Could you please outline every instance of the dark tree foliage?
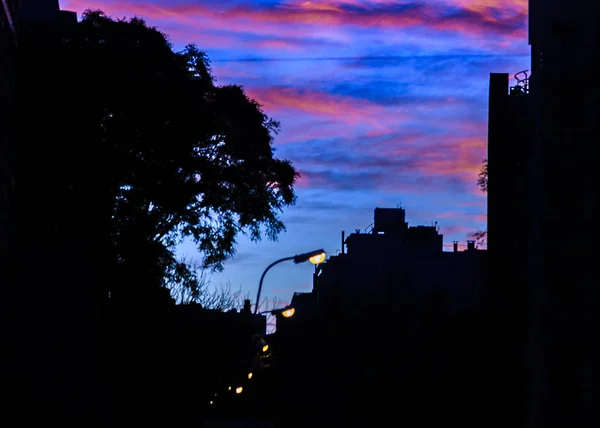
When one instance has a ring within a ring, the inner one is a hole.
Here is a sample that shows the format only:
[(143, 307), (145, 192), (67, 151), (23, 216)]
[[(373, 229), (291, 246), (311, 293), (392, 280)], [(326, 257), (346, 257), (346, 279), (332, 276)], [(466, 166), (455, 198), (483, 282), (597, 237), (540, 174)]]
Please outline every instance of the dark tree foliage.
[(283, 208), (296, 202), (293, 186), (298, 175), (290, 161), (275, 158), (272, 143), (280, 125), (267, 116), (256, 101), (249, 99), (241, 86), (216, 86), (206, 55), (191, 44), (181, 52), (174, 52), (165, 35), (138, 18), (113, 20), (100, 11), (85, 11), (80, 24), (61, 29), (60, 60), (56, 64), (55, 74), (66, 87), (60, 102), (76, 106), (71, 119), (77, 122), (78, 142), (68, 150), (81, 152), (80, 162), (89, 166), (71, 177), (71, 187), (85, 187), (93, 181), (96, 188), (109, 195), (106, 199), (110, 205), (101, 219), (110, 235), (115, 273), (124, 283), (134, 281), (162, 285), (196, 280), (192, 271), (174, 257), (174, 247), (185, 237), (193, 239), (203, 257), (203, 267), (218, 270), (223, 269), (223, 262), (235, 252), (236, 237), (240, 233), (248, 234), (253, 240), (259, 240), (263, 234), (274, 240), (285, 227), (278, 217)]
[[(487, 193), (488, 189), (488, 161), (489, 160), (485, 159), (482, 164), (480, 171), (478, 175), (478, 179), (477, 184), (482, 192)], [(475, 238), (477, 245), (487, 244), (487, 235), (488, 231), (487, 230), (480, 230), (474, 233), (473, 236)]]
[(485, 159), (481, 167), (480, 171), (478, 175), (478, 181), (477, 183), (479, 187), (482, 192), (487, 193), (488, 187), (488, 161), (489, 160)]

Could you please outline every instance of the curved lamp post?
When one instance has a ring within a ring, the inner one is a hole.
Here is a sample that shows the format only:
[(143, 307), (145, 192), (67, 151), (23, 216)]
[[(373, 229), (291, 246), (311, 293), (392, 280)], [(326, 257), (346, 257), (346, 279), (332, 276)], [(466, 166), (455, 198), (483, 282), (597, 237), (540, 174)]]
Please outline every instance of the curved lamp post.
[(262, 288), (263, 279), (270, 268), (277, 264), (285, 261), (292, 260), (297, 264), (309, 261), (315, 265), (320, 263), (325, 260), (326, 254), (323, 249), (319, 249), (310, 252), (297, 255), (280, 259), (270, 264), (265, 270), (262, 275), (260, 279), (256, 302), (255, 307), (254, 314), (258, 314), (258, 305), (259, 305)]

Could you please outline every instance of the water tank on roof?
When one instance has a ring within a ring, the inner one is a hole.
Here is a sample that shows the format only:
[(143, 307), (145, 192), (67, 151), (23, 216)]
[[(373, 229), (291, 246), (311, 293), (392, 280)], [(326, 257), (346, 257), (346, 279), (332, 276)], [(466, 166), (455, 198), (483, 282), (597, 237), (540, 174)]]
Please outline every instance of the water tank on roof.
[(374, 220), (373, 233), (377, 233), (381, 232), (388, 233), (397, 233), (402, 232), (405, 228), (405, 210), (401, 208), (376, 208), (374, 211)]

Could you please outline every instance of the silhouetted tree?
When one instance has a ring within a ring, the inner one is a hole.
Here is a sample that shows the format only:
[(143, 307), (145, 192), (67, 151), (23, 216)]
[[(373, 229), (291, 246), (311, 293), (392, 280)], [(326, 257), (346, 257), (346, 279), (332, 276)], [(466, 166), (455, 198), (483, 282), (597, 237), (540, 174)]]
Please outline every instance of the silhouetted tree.
[(478, 181), (477, 183), (480, 188), (481, 192), (487, 193), (488, 189), (488, 161), (489, 160), (485, 159), (481, 167), (480, 171), (478, 175)]
[[(298, 175), (290, 161), (275, 158), (272, 143), (280, 124), (267, 116), (256, 101), (249, 98), (240, 85), (215, 86), (207, 56), (191, 44), (180, 52), (174, 52), (165, 35), (138, 18), (113, 20), (100, 11), (85, 11), (80, 24), (60, 29), (60, 56), (54, 60), (52, 77), (59, 80), (47, 83), (61, 88), (61, 103), (70, 106), (68, 121), (58, 127), (74, 124), (77, 131), (70, 134), (70, 144), (61, 150), (70, 154), (70, 160), (55, 156), (57, 162), (77, 162), (81, 164), (77, 174), (65, 174), (64, 188), (104, 193), (102, 215), (97, 214), (93, 227), (108, 231), (115, 276), (122, 279), (111, 286), (115, 292), (132, 287), (164, 286), (169, 283), (191, 284), (194, 278), (187, 265), (176, 260), (173, 248), (184, 238), (192, 238), (201, 254), (203, 268), (221, 270), (226, 259), (235, 253), (236, 235), (243, 233), (258, 241), (265, 234), (272, 240), (285, 228), (278, 215), (284, 207), (295, 203), (294, 183)], [(29, 59), (32, 69), (41, 66), (32, 51)], [(44, 79), (42, 69), (35, 76)]]
[(177, 304), (199, 304), (202, 308), (222, 311), (226, 311), (232, 309), (240, 309), (243, 305), (244, 297), (241, 286), (236, 290), (232, 289), (230, 282), (219, 287), (211, 287), (210, 281), (205, 271), (195, 263), (187, 262), (184, 258), (176, 264), (175, 276), (170, 275), (174, 272), (167, 273), (166, 285)]
[[(480, 171), (478, 175), (478, 179), (477, 183), (479, 187), (482, 192), (487, 193), (488, 189), (488, 161), (489, 160), (485, 159), (482, 164)], [(477, 246), (487, 244), (487, 229), (483, 230), (479, 230), (471, 235), (475, 238)]]

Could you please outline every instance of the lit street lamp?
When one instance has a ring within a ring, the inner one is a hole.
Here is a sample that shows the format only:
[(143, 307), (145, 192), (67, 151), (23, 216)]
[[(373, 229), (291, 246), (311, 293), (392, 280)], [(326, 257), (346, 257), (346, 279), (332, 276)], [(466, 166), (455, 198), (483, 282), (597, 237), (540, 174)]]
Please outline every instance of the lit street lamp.
[[(313, 264), (317, 265), (325, 260), (326, 254), (323, 249), (319, 249), (314, 251), (280, 259), (274, 262), (267, 267), (263, 273), (260, 279), (256, 302), (255, 307), (254, 314), (258, 314), (258, 306), (260, 301), (260, 297), (262, 289), (263, 280), (265, 276), (269, 269), (275, 265), (284, 261), (293, 260), (297, 264), (309, 261)], [(293, 312), (288, 316), (293, 316)]]
[(282, 311), (281, 313), (284, 318), (288, 318), (292, 317), (295, 313), (295, 308), (291, 307)]
[(289, 318), (293, 316), (295, 313), (295, 308), (291, 306), (287, 306), (287, 307), (280, 309), (271, 310), (267, 311), (264, 311), (260, 313), (261, 315), (271, 313), (269, 314), (276, 315), (279, 313), (285, 318)]

